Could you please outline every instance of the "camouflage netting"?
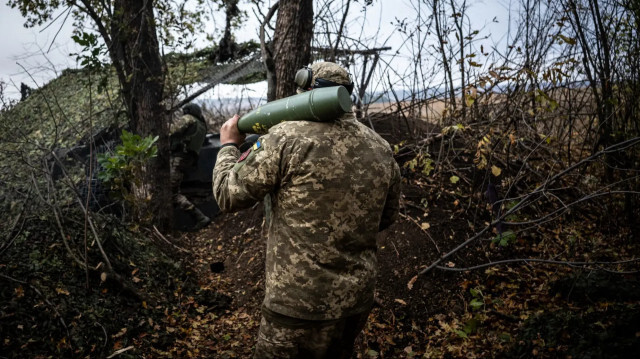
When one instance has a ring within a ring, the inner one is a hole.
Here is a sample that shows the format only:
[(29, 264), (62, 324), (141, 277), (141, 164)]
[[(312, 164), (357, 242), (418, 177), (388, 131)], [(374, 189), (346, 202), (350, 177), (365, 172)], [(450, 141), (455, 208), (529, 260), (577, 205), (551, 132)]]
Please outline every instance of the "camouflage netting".
[[(121, 103), (118, 99), (115, 76), (100, 76), (94, 73), (90, 79), (88, 71), (74, 70), (65, 70), (61, 76), (34, 92), (25, 100), (19, 103), (12, 110), (0, 113), (0, 160), (0, 196), (6, 209), (13, 209), (20, 200), (29, 193), (34, 196), (34, 180), (40, 188), (47, 188), (47, 183), (55, 156), (62, 159), (74, 148), (86, 144), (94, 134), (109, 128), (121, 127), (126, 121)], [(82, 172), (70, 166), (68, 170), (74, 183), (78, 183), (82, 177)], [(102, 86), (102, 90), (98, 92), (98, 86)], [(101, 77), (106, 80), (100, 84)]]
[[(113, 352), (114, 344), (149, 348), (154, 344), (158, 351), (169, 349), (177, 337), (162, 328), (159, 334), (141, 340), (139, 334), (155, 331), (167, 315), (152, 303), (162, 303), (164, 308), (178, 308), (178, 298), (209, 296), (210, 290), (203, 290), (181, 266), (179, 254), (167, 239), (111, 215), (102, 215), (95, 210), (87, 216), (79, 205), (91, 193), (97, 204), (105, 200), (105, 194), (96, 176), (98, 166), (95, 155), (113, 148), (128, 120), (118, 92), (119, 85), (113, 72), (108, 67), (105, 73), (98, 71), (66, 70), (56, 79), (36, 90), (13, 108), (0, 110), (0, 211), (4, 215), (0, 225), (0, 335), (0, 357), (106, 357)], [(204, 56), (172, 56), (165, 57), (169, 70), (166, 93), (174, 93), (176, 99), (182, 98), (193, 81), (203, 82), (207, 74), (216, 70)], [(117, 334), (124, 326), (132, 330)], [(123, 353), (124, 358), (140, 354)], [(56, 165), (56, 156), (64, 166)]]
[[(95, 171), (88, 167), (89, 143), (94, 141), (95, 151), (104, 152), (113, 148), (114, 142), (127, 123), (126, 112), (119, 94), (119, 85), (114, 71), (108, 67), (102, 71), (66, 70), (57, 78), (40, 88), (33, 91), (29, 97), (11, 109), (0, 112), (0, 204), (0, 208), (6, 213), (21, 210), (21, 203), (25, 198), (46, 197), (47, 193), (34, 193), (34, 181), (38, 184), (37, 188), (50, 190), (49, 173), (62, 183), (56, 183), (56, 194), (63, 203), (75, 199), (70, 184), (78, 185), (78, 192), (88, 191), (84, 178), (95, 178)], [(216, 82), (233, 83), (259, 82), (263, 77), (260, 61), (250, 55), (256, 46), (249, 44), (243, 47), (246, 58), (236, 63), (212, 64), (209, 59), (210, 51), (204, 50), (191, 54), (170, 54), (165, 58), (168, 69), (166, 84), (167, 103), (173, 103), (201, 86), (196, 84)], [(60, 166), (55, 165), (57, 156), (65, 165), (67, 177)], [(235, 71), (239, 64), (243, 65), (242, 71)], [(224, 75), (231, 72), (232, 76)]]

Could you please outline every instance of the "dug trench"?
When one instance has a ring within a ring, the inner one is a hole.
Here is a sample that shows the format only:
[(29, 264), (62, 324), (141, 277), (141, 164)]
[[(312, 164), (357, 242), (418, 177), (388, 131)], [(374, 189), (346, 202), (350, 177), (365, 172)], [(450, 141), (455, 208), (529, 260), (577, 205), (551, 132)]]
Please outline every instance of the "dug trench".
[[(419, 276), (422, 270), (481, 229), (491, 218), (491, 206), (487, 205), (482, 188), (475, 187), (477, 174), (471, 165), (474, 149), (459, 143), (461, 150), (453, 166), (471, 182), (466, 188), (449, 180), (451, 173), (444, 172), (437, 176), (425, 176), (403, 165), (413, 156), (401, 146), (396, 149), (396, 158), (403, 167), (403, 193), (399, 221), (378, 235), (378, 273), (375, 304), (363, 333), (357, 340), (354, 358), (382, 358), (581, 357), (624, 358), (640, 349), (640, 325), (636, 318), (640, 297), (635, 290), (617, 291), (621, 295), (600, 297), (588, 293), (613, 291), (621, 286), (639, 286), (636, 277), (614, 275), (616, 280), (594, 277), (592, 272), (559, 266), (516, 263), (505, 266), (492, 266), (477, 270), (458, 272), (436, 269)], [(209, 328), (193, 337), (187, 336), (177, 341), (171, 351), (181, 353), (197, 350), (199, 355), (226, 358), (250, 358), (259, 323), (264, 283), (265, 238), (262, 203), (234, 214), (219, 214), (209, 227), (197, 233), (184, 234), (176, 241), (189, 250), (186, 261), (202, 287), (233, 299), (222, 315), (204, 321), (197, 326)], [(509, 246), (496, 245), (495, 231), (484, 236), (474, 245), (457, 252), (440, 265), (450, 268), (467, 267), (501, 259), (543, 257), (554, 254), (547, 247), (550, 233), (557, 232), (556, 228), (537, 233), (521, 232)], [(393, 145), (409, 141), (405, 136), (410, 130), (422, 138), (434, 138), (431, 150), (436, 152), (439, 129), (430, 124), (405, 122), (393, 114), (374, 117), (373, 126)], [(565, 230), (581, 226), (583, 218), (578, 216), (560, 224)], [(607, 249), (589, 247), (589, 240), (575, 245), (598, 256), (597, 251)], [(583, 236), (602, 237), (597, 227), (591, 226), (583, 232)], [(627, 243), (623, 232), (613, 242)], [(625, 244), (625, 248), (638, 253), (638, 246)]]

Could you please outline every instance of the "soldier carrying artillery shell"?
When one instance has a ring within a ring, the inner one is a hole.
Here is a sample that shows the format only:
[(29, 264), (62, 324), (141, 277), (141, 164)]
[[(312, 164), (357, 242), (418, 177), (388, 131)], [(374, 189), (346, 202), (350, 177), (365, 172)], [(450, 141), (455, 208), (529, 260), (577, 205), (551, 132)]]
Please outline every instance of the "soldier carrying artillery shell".
[[(213, 193), (222, 211), (236, 211), (253, 205), (268, 196), (267, 216), (266, 291), (262, 309), (262, 317), (254, 358), (349, 358), (353, 350), (354, 340), (365, 324), (373, 303), (377, 267), (376, 254), (376, 235), (395, 221), (398, 215), (401, 177), (389, 144), (376, 133), (356, 120), (352, 112), (323, 121), (285, 121), (272, 126), (250, 149), (242, 154), (237, 148), (246, 138), (238, 129), (238, 115), (234, 116), (223, 125), (220, 138), (222, 144), (213, 173)], [(313, 91), (321, 88), (343, 86), (349, 91), (353, 86), (347, 71), (335, 63), (323, 62), (300, 70), (295, 77), (301, 91)]]

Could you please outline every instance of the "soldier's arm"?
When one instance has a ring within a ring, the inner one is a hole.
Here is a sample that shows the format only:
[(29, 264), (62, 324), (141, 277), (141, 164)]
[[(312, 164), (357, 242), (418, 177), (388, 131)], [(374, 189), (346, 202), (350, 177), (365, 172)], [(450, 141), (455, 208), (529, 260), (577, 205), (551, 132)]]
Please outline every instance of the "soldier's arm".
[(216, 164), (213, 171), (213, 193), (218, 205), (222, 211), (231, 212), (246, 208), (262, 200), (266, 194), (271, 192), (278, 186), (280, 179), (280, 172), (279, 168), (281, 152), (272, 136), (267, 135), (260, 138), (252, 148), (243, 154), (236, 148), (232, 146), (223, 147), (218, 154)]
[(399, 214), (399, 210), (401, 191), (401, 176), (399, 168), (396, 162), (394, 160), (393, 167), (393, 172), (391, 184), (386, 199), (379, 227), (379, 232), (387, 228), (397, 220)]

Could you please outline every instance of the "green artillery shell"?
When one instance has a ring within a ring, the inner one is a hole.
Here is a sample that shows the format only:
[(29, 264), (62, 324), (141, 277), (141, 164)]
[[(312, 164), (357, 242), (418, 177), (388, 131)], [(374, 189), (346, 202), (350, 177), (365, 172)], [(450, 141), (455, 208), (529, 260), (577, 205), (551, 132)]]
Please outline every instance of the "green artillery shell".
[(351, 102), (350, 95), (344, 86), (336, 86), (316, 89), (267, 103), (248, 113), (241, 118), (238, 122), (238, 128), (241, 133), (266, 133), (269, 128), (283, 121), (309, 121), (322, 122), (333, 121), (343, 114), (351, 111)]

